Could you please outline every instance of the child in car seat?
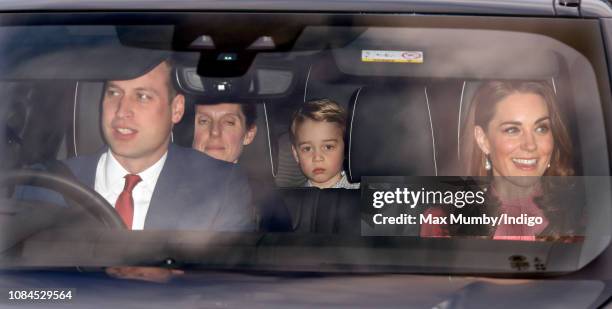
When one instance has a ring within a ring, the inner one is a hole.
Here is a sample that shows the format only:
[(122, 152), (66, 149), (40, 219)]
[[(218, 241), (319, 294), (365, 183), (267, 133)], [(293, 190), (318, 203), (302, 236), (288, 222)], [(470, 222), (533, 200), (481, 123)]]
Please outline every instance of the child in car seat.
[(359, 183), (349, 183), (343, 170), (344, 152), (344, 137), (346, 125), (346, 111), (337, 103), (328, 99), (320, 99), (306, 102), (294, 113), (290, 129), (290, 137), (292, 145), (292, 151), (294, 158), (299, 165), (303, 173), (308, 179), (303, 186), (308, 187), (317, 187), (321, 189), (330, 188), (336, 188), (359, 189)]

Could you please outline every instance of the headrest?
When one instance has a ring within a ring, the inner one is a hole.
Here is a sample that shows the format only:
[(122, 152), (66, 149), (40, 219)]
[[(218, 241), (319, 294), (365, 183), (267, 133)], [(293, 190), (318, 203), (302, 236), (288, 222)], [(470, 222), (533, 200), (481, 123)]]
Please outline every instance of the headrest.
[(278, 146), (278, 171), (275, 178), (275, 182), (278, 187), (298, 187), (303, 186), (307, 179), (305, 175), (302, 172), (299, 165), (295, 160), (292, 153), (291, 142), (289, 136), (289, 132), (282, 133), (277, 140)]
[(325, 98), (330, 99), (338, 103), (344, 108), (348, 110), (349, 104), (355, 91), (364, 84), (352, 82), (347, 79), (347, 75), (341, 74), (334, 61), (331, 53), (323, 53), (315, 62), (311, 64), (308, 70), (304, 91), (304, 102), (315, 99), (320, 99)]
[(61, 80), (47, 82), (6, 82), (0, 83), (0, 94), (3, 99), (3, 103), (0, 107), (0, 119), (3, 123), (0, 127), (0, 132), (4, 138), (0, 145), (0, 171), (4, 168), (14, 168), (26, 165), (30, 165), (54, 159), (62, 150), (61, 144), (70, 115), (63, 112), (71, 107), (72, 95), (74, 88), (74, 82)]
[(437, 175), (437, 170), (433, 130), (426, 87), (422, 85), (407, 85), (373, 87), (369, 86), (361, 88), (356, 94), (349, 117), (348, 160), (350, 178), (352, 182), (358, 182), (362, 176), (433, 176)]
[(272, 179), (276, 173), (276, 167), (273, 162), (271, 148), (270, 123), (268, 116), (267, 105), (264, 103), (257, 105), (257, 116), (256, 123), (258, 130), (256, 135), (251, 144), (245, 147), (240, 159), (240, 163), (247, 172), (249, 176), (259, 179)]
[(71, 157), (81, 155), (93, 154), (101, 149), (105, 144), (101, 130), (101, 104), (104, 87), (104, 82), (78, 82), (74, 99), (74, 105), (72, 111), (74, 111), (74, 116), (71, 123), (71, 127), (69, 131), (72, 132), (72, 136), (67, 136), (68, 144), (68, 156)]

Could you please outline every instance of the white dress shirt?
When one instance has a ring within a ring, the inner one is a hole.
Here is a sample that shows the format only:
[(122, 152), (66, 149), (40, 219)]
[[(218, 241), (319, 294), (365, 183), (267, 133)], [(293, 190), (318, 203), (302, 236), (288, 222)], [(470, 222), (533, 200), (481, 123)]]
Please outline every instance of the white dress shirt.
[[(123, 190), (126, 181), (124, 177), (129, 173), (114, 157), (109, 150), (100, 157), (97, 165), (95, 181), (95, 191), (102, 195), (114, 208), (118, 197)], [(144, 227), (145, 220), (156, 183), (163, 167), (167, 156), (167, 151), (155, 164), (138, 174), (142, 180), (134, 188), (132, 194), (134, 201), (134, 212), (132, 226), (132, 230), (142, 230)]]

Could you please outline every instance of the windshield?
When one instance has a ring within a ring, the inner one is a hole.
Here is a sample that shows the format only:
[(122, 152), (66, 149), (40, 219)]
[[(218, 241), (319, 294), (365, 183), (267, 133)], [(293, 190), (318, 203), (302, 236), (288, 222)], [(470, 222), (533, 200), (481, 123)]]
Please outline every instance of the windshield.
[[(89, 265), (94, 266), (176, 264), (203, 268), (303, 271), (364, 271), (458, 273), (555, 273), (575, 271), (593, 260), (609, 244), (612, 223), (607, 131), (602, 106), (610, 103), (607, 74), (598, 24), (588, 20), (503, 18), (497, 19), (441, 16), (343, 17), (336, 19), (302, 15), (284, 19), (267, 15), (159, 14), (157, 23), (136, 14), (130, 24), (93, 15), (39, 22), (15, 17), (0, 25), (0, 109), (2, 194), (2, 260), (8, 267)], [(255, 20), (262, 22), (259, 27), (245, 27)]]

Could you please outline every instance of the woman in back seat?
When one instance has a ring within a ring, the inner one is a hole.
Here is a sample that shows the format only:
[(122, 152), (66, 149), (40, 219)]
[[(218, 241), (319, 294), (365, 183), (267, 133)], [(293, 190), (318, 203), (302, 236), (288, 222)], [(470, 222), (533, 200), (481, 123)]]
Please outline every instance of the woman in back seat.
[[(205, 104), (196, 105), (193, 143), (192, 147), (214, 158), (237, 164), (245, 146), (253, 141), (257, 132), (255, 121), (257, 116), (255, 104), (225, 103)], [(286, 232), (292, 230), (290, 216), (282, 200), (274, 194), (274, 188), (260, 188), (264, 185), (258, 181), (259, 188), (253, 188), (253, 197), (256, 207), (256, 214), (260, 231), (277, 232)]]

